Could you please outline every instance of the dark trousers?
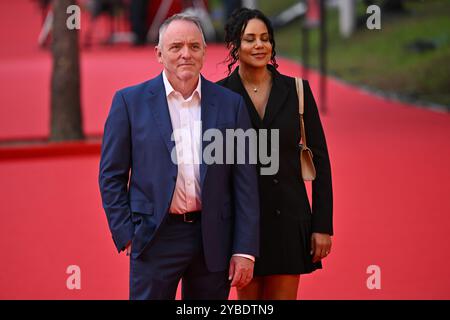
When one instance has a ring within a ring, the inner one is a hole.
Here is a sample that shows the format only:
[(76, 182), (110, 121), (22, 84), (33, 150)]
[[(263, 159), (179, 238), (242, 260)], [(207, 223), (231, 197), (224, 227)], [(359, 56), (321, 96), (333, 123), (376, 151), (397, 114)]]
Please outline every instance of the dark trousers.
[(204, 261), (200, 220), (193, 223), (187, 223), (180, 219), (169, 216), (160, 227), (156, 237), (144, 251), (138, 259), (130, 259), (130, 300), (171, 300), (175, 299), (178, 282), (182, 279), (182, 300), (227, 300), (230, 289), (230, 282), (228, 278), (228, 270), (217, 272), (209, 272)]

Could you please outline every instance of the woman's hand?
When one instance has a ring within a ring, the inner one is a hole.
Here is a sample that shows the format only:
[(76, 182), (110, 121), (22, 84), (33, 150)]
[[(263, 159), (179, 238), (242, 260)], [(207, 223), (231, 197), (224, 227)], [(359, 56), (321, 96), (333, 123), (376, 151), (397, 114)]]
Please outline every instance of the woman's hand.
[(315, 255), (313, 257), (313, 261), (314, 263), (319, 261), (324, 258), (331, 252), (331, 248), (332, 244), (331, 237), (329, 234), (319, 233), (312, 233), (311, 240), (311, 255)]

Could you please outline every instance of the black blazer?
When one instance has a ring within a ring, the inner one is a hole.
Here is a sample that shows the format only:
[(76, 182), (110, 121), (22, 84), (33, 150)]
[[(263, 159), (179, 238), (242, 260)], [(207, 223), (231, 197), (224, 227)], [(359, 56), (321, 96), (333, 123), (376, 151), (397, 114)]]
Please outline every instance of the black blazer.
[(284, 217), (288, 223), (305, 219), (311, 219), (311, 231), (333, 235), (332, 214), (333, 204), (331, 170), (326, 141), (316, 104), (308, 81), (303, 80), (304, 92), (304, 120), (308, 146), (313, 151), (313, 159), (316, 169), (317, 175), (312, 184), (312, 211), (308, 198), (304, 182), (301, 178), (299, 156), (300, 126), (298, 108), (298, 100), (294, 78), (280, 74), (272, 65), (268, 65), (268, 69), (272, 72), (273, 82), (263, 121), (261, 120), (254, 106), (241, 81), (237, 67), (230, 76), (219, 81), (218, 84), (242, 95), (248, 109), (254, 129), (279, 129), (279, 171), (274, 175), (261, 175), (259, 169), (262, 163), (258, 163), (259, 182), (262, 223), (262, 235), (283, 236), (275, 233), (273, 229), (269, 230), (275, 220)]

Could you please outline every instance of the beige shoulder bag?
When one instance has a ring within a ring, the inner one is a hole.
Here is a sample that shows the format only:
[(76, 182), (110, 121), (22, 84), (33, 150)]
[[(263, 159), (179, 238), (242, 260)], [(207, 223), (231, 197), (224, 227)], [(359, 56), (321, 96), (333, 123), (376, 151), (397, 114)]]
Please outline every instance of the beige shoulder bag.
[(300, 157), (301, 175), (304, 181), (313, 181), (316, 176), (316, 172), (315, 167), (313, 161), (313, 155), (311, 150), (307, 146), (304, 124), (303, 116), (304, 110), (304, 96), (303, 83), (301, 78), (295, 78), (297, 92), (299, 103), (300, 126), (301, 130), (301, 143), (299, 144), (300, 150)]

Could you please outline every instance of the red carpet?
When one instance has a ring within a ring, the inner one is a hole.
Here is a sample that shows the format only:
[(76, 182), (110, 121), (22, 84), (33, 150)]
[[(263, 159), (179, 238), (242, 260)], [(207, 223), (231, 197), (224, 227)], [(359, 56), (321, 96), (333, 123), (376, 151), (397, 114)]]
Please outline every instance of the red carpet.
[[(329, 79), (329, 113), (322, 116), (332, 161), (335, 202), (335, 234), (332, 253), (324, 262), (324, 269), (302, 278), (298, 298), (303, 299), (450, 299), (450, 243), (447, 238), (450, 222), (450, 142), (450, 116), (379, 98)], [(97, 182), (99, 156), (96, 142), (86, 146), (78, 144), (23, 147), (0, 146), (0, 195), (0, 249), (3, 254), (0, 278), (0, 299), (126, 299), (128, 295), (128, 258), (115, 252), (101, 205)], [(12, 1), (0, 1), (0, 38), (3, 42), (0, 53), (0, 99), (3, 103), (0, 109), (0, 140), (48, 137), (50, 61), (49, 53), (36, 48), (40, 17), (28, 0)], [(135, 49), (124, 46), (107, 48), (95, 47), (82, 53), (82, 95), (85, 132), (90, 135), (100, 135), (113, 93), (119, 88), (151, 78), (161, 70), (150, 48)], [(203, 74), (212, 81), (223, 77), (224, 65), (218, 64), (225, 56), (224, 47), (210, 45)], [(74, 264), (81, 268), (81, 290), (68, 290), (66, 268)], [(366, 271), (371, 264), (381, 268), (381, 290), (368, 290), (366, 283), (369, 276)], [(280, 58), (280, 72), (292, 75), (300, 75), (300, 66)], [(318, 96), (317, 74), (311, 74), (310, 79), (314, 93)], [(10, 30), (12, 25), (21, 26), (16, 30)], [(236, 298), (233, 290), (230, 298)]]

